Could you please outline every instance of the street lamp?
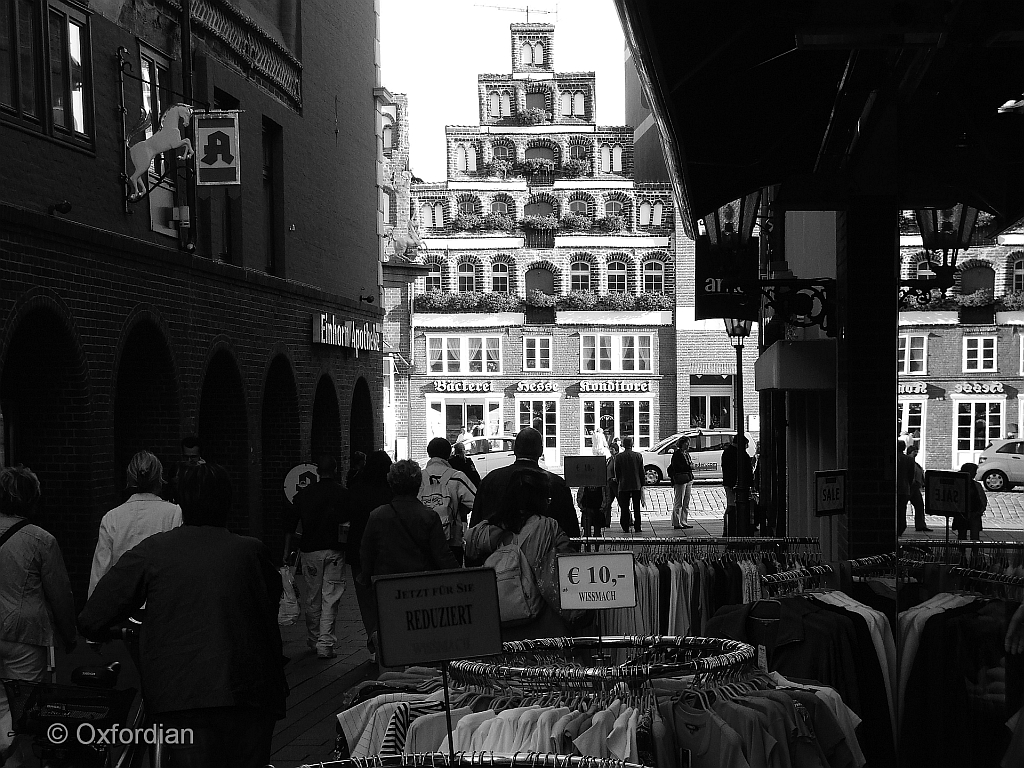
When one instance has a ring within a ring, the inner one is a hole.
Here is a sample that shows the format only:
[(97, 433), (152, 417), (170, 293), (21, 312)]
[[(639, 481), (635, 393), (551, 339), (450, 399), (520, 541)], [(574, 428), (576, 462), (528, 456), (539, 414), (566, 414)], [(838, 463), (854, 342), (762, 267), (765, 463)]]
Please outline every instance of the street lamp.
[(735, 502), (735, 512), (733, 518), (728, 521), (726, 536), (748, 536), (752, 534), (753, 522), (750, 515), (748, 470), (745, 423), (743, 401), (743, 350), (745, 341), (750, 335), (752, 327), (752, 320), (724, 318), (725, 330), (736, 352), (735, 400), (736, 434), (743, 439), (737, 441), (737, 466), (736, 485), (734, 489)]
[[(932, 298), (932, 290), (939, 290), (943, 296), (954, 284), (955, 276), (958, 271), (957, 263), (958, 251), (968, 249), (979, 210), (964, 204), (958, 204), (949, 209), (917, 209), (915, 213), (924, 248), (928, 253), (927, 262), (935, 276), (931, 278), (922, 278), (900, 281), (900, 304), (906, 304), (912, 299), (920, 304), (927, 304)], [(941, 250), (942, 258), (941, 264), (932, 261), (932, 254)]]

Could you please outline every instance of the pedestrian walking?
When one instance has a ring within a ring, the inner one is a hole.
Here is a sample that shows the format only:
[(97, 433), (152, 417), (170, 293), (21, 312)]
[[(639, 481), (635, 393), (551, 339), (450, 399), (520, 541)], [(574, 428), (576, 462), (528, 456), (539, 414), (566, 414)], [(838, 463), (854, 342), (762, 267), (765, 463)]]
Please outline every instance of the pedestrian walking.
[[(393, 463), (388, 472), (387, 480), (393, 494), (392, 500), (371, 511), (360, 545), (360, 582), (370, 590), (374, 576), (452, 569), (459, 568), (459, 563), (448, 544), (440, 517), (434, 509), (422, 503), (418, 497), (423, 480), (423, 473), (418, 463), (412, 460), (404, 460)], [(376, 643), (377, 617), (374, 609), (371, 618), (371, 640)], [(371, 599), (371, 607), (376, 605)]]
[[(331, 455), (322, 455), (317, 462), (318, 481), (300, 490), (293, 499), (292, 514), (285, 545), (285, 559), (290, 554), (292, 537), (298, 536), (302, 572), (305, 585), (305, 618), (307, 630), (307, 644), (320, 658), (329, 659), (335, 656), (336, 637), (334, 633), (339, 604), (346, 588), (344, 573), (346, 540), (342, 540), (342, 525), (351, 522), (351, 508), (349, 492), (336, 480), (337, 462)], [(300, 522), (302, 527), (302, 535), (295, 533)]]
[(493, 518), (509, 501), (508, 491), (513, 474), (519, 469), (537, 469), (545, 474), (551, 494), (550, 502), (542, 514), (555, 520), (567, 535), (574, 538), (580, 536), (580, 528), (572, 493), (563, 478), (540, 467), (539, 460), (544, 451), (544, 439), (539, 431), (531, 427), (524, 427), (516, 436), (513, 447), (516, 459), (513, 464), (493, 470), (484, 477), (476, 497), (476, 501), (470, 521), (471, 528), (486, 519)]
[(350, 465), (345, 478), (345, 488), (350, 487), (364, 467), (367, 460), (367, 455), (362, 451), (352, 451), (350, 459)]
[(902, 440), (897, 440), (897, 496), (896, 500), (898, 536), (902, 536), (907, 527), (906, 514), (907, 507), (910, 502), (911, 488), (914, 478), (914, 460), (906, 454), (907, 444)]
[(966, 510), (964, 515), (955, 515), (952, 519), (952, 526), (957, 532), (959, 539), (979, 540), (982, 527), (982, 519), (987, 506), (987, 496), (983, 485), (974, 478), (978, 470), (978, 465), (974, 463), (965, 463), (960, 467), (960, 471), (969, 475)]
[(97, 583), (125, 552), (153, 534), (173, 529), (181, 525), (181, 511), (178, 505), (164, 500), (159, 496), (164, 484), (162, 464), (154, 454), (148, 451), (139, 451), (130, 461), (126, 471), (127, 490), (132, 494), (125, 503), (109, 511), (101, 520), (98, 540), (93, 557), (88, 592), (90, 596)]
[(923, 496), (923, 492), (925, 481), (925, 474), (923, 468), (917, 460), (919, 450), (916, 446), (907, 449), (907, 454), (914, 463), (914, 474), (910, 484), (910, 491), (909, 502), (914, 512), (915, 530), (919, 532), (930, 532), (933, 530), (927, 527), (925, 516), (925, 508)]
[(372, 661), (376, 661), (376, 649), (371, 636), (375, 625), (373, 596), (369, 586), (362, 581), (361, 545), (370, 514), (375, 509), (392, 501), (394, 494), (388, 482), (388, 474), (392, 465), (391, 457), (383, 449), (371, 453), (367, 458), (366, 465), (349, 490), (351, 503), (351, 524), (348, 537), (346, 556), (351, 567), (357, 601), (367, 640), (367, 648)]
[(614, 457), (620, 452), (617, 444), (612, 443), (608, 445), (609, 454), (606, 460), (606, 482), (604, 488), (604, 498), (602, 507), (604, 527), (610, 527), (612, 520), (611, 511), (613, 502), (617, 497), (617, 493), (618, 485), (615, 473)]
[(590, 537), (600, 537), (602, 533), (602, 528), (605, 527), (603, 507), (604, 497), (604, 488), (600, 486), (581, 486), (577, 491), (576, 499), (580, 510), (580, 520), (583, 536)]
[[(75, 608), (71, 586), (60, 548), (52, 535), (30, 522), (41, 496), (40, 480), (30, 469), (19, 465), (0, 469), (0, 678), (37, 682), (42, 680), (45, 672), (49, 647), (54, 645), (58, 636), (69, 654), (76, 645)], [(9, 703), (0, 686), (0, 765), (6, 757), (8, 768), (34, 763), (31, 757), (31, 740), (23, 737), (10, 738), (13, 730)]]
[(439, 517), (449, 546), (459, 565), (464, 562), (464, 534), (470, 513), (473, 509), (477, 492), (477, 488), (464, 473), (452, 467), (449, 461), (453, 447), (444, 437), (435, 437), (427, 445), (428, 460), (422, 471), (422, 483), (418, 495), (421, 502), (435, 511)]
[(724, 529), (727, 535), (734, 535), (738, 527), (736, 523), (736, 495), (735, 490), (740, 478), (740, 472), (744, 472), (744, 479), (749, 480), (752, 476), (752, 470), (750, 457), (746, 449), (748, 441), (744, 435), (736, 434), (731, 442), (723, 449), (721, 462), (723, 481), (726, 497), (726, 507)]
[(614, 466), (617, 483), (617, 499), (620, 510), (620, 525), (624, 533), (630, 531), (630, 505), (632, 502), (632, 524), (634, 532), (641, 533), (641, 509), (644, 505), (644, 490), (646, 479), (641, 456), (633, 450), (633, 438), (628, 436), (622, 439), (623, 451), (614, 457)]
[(608, 458), (610, 454), (607, 438), (602, 429), (599, 428), (591, 430), (593, 455)]
[(693, 527), (688, 521), (688, 516), (692, 485), (694, 478), (692, 461), (689, 452), (689, 440), (688, 436), (683, 436), (678, 441), (669, 466), (669, 476), (673, 486), (674, 494), (672, 517), (673, 529), (689, 529)]
[(455, 469), (464, 473), (472, 483), (477, 490), (481, 482), (481, 478), (471, 457), (467, 456), (467, 443), (463, 442), (458, 442), (452, 448), (452, 455), (449, 460), (450, 465)]
[(220, 465), (208, 463), (185, 469), (179, 488), (183, 525), (170, 531), (152, 535), (124, 554), (97, 585), (78, 619), (83, 636), (96, 641), (106, 640), (111, 629), (144, 604), (147, 608), (141, 630), (140, 673), (147, 719), (165, 731), (191, 729), (191, 744), (164, 744), (169, 765), (263, 768), (269, 762), (275, 722), (284, 716), (287, 691), (277, 613), (283, 585), (268, 548), (258, 539), (233, 534), (225, 528), (233, 491), (227, 471)]
[(187, 468), (202, 465), (205, 461), (202, 456), (202, 444), (197, 434), (188, 434), (180, 440), (180, 458), (171, 481), (168, 485), (167, 492), (167, 500), (177, 503), (178, 499), (178, 486), (182, 475)]

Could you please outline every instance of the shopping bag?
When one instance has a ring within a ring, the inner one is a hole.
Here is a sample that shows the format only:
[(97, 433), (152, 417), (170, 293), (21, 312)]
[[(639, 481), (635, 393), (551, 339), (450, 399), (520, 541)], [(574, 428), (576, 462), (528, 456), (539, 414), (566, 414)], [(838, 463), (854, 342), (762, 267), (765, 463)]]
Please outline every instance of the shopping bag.
[(279, 570), (282, 580), (283, 589), (279, 604), (278, 622), (280, 626), (286, 626), (294, 624), (297, 620), (300, 612), (291, 568), (283, 565)]

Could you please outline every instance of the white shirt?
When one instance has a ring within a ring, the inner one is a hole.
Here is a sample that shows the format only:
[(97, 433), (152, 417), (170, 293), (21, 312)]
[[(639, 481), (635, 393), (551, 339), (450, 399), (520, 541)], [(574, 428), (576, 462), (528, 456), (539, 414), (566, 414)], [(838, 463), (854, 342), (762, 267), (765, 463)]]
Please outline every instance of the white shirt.
[(179, 505), (165, 501), (155, 494), (145, 493), (135, 493), (123, 504), (108, 512), (100, 522), (99, 537), (93, 559), (88, 594), (91, 595), (99, 581), (123, 554), (153, 534), (168, 531), (183, 524)]

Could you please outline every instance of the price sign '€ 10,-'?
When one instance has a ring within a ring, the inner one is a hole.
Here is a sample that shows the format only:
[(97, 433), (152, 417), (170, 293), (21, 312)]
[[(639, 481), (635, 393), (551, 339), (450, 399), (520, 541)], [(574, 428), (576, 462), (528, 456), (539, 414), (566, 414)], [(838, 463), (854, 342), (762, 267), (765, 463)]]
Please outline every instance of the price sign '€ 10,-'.
[(562, 609), (585, 609), (589, 610), (609, 608), (632, 607), (636, 606), (636, 591), (634, 571), (634, 555), (630, 552), (614, 552), (601, 554), (581, 554), (559, 555), (557, 561), (559, 580), (560, 604)]

